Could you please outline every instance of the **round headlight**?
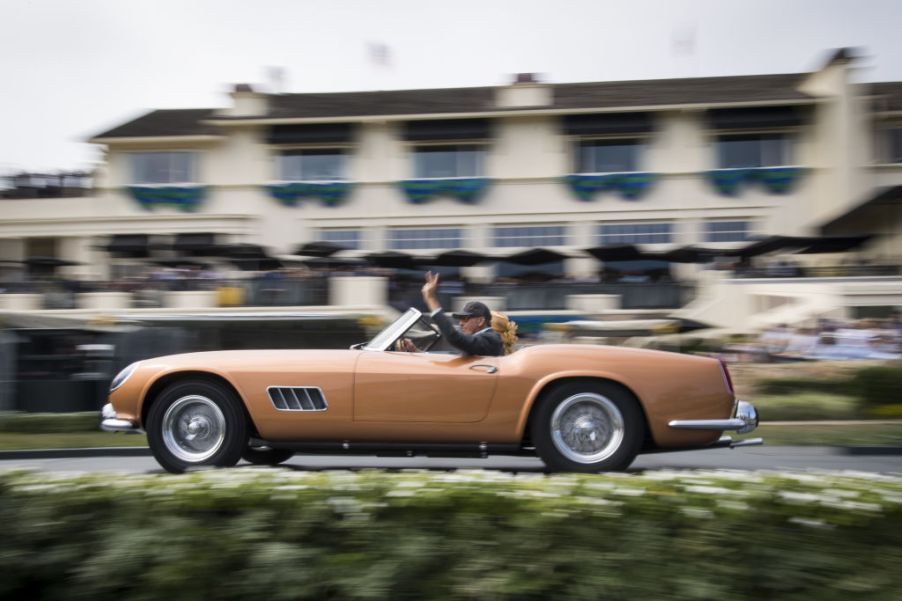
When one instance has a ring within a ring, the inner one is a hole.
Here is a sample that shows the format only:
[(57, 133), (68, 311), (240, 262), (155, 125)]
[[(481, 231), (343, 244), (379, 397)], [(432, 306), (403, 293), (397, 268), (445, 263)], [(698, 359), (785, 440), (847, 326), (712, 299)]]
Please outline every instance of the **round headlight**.
[(122, 386), (128, 378), (132, 375), (138, 366), (138, 362), (135, 362), (126, 367), (118, 373), (112, 381), (110, 387), (110, 393)]

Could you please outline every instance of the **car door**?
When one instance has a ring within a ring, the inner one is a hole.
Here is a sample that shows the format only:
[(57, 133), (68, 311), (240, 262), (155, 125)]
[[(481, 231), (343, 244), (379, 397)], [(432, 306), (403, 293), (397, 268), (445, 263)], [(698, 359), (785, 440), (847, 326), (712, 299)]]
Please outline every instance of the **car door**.
[(361, 353), (355, 372), (353, 421), (386, 422), (437, 422), (454, 423), (479, 422), (487, 415), (497, 382), (498, 357), (461, 356), (441, 353), (373, 352)]

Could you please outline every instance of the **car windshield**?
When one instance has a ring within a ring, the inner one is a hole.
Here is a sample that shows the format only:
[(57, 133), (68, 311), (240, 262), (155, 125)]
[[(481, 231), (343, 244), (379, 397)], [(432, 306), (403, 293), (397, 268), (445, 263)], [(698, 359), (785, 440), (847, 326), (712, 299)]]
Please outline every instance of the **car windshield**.
[(394, 343), (402, 336), (408, 337), (420, 350), (427, 350), (436, 340), (439, 336), (435, 330), (427, 321), (420, 311), (414, 308), (410, 308), (394, 322), (388, 326), (363, 347), (366, 350), (384, 351), (393, 348)]

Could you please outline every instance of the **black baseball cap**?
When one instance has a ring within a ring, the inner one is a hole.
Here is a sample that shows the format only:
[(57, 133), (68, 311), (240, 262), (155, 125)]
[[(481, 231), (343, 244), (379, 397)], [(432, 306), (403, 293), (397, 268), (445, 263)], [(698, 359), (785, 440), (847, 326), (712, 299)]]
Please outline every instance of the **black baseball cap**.
[(491, 312), (487, 306), (483, 303), (478, 301), (470, 301), (465, 304), (461, 311), (451, 313), (453, 318), (459, 319), (465, 317), (483, 317), (486, 321), (486, 323), (490, 323), (491, 319)]

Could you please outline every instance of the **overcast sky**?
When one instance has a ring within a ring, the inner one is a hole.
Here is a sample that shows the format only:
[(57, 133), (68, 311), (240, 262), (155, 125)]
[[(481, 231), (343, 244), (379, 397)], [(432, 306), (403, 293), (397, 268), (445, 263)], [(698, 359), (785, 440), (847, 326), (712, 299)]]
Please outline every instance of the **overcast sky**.
[(195, 108), (224, 106), (231, 83), (267, 83), (272, 66), (284, 69), (283, 92), (298, 92), (493, 85), (508, 83), (513, 72), (537, 72), (548, 82), (592, 81), (795, 72), (817, 69), (829, 49), (852, 45), (866, 50), (858, 76), (861, 81), (902, 80), (902, 1), (895, 0), (316, 0), (0, 0), (0, 171), (89, 169), (100, 153), (84, 139), (154, 108)]

